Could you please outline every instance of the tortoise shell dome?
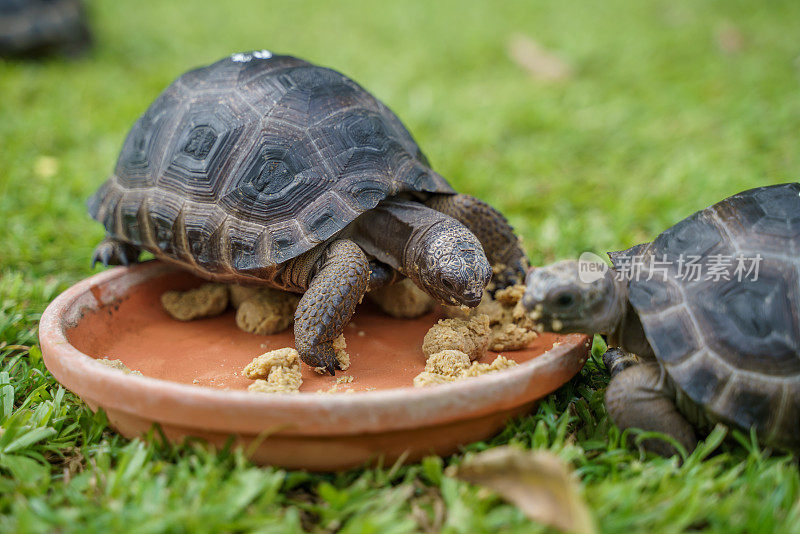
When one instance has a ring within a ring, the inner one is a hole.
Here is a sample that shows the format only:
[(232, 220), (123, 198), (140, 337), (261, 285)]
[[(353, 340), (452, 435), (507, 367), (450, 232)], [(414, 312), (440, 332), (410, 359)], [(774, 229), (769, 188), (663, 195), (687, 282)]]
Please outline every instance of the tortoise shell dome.
[(399, 120), (387, 107), (345, 75), (289, 56), (275, 56), (266, 50), (232, 55), (209, 66), (187, 72), (172, 83), (135, 123), (124, 143), (114, 173), (89, 201), (90, 215), (103, 224), (111, 236), (210, 273), (256, 273), (291, 259), (335, 235), (362, 213), (376, 206), (383, 199), (403, 192), (454, 193), (447, 181), (430, 169), (427, 159)]

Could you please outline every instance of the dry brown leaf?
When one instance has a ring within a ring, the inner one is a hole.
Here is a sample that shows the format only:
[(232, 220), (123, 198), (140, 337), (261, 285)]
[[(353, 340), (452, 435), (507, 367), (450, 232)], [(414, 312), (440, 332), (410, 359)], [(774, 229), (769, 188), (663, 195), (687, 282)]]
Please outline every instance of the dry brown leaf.
[(562, 81), (570, 78), (573, 74), (573, 69), (569, 63), (557, 55), (545, 49), (529, 37), (522, 35), (515, 35), (508, 42), (508, 56), (519, 66), (536, 79), (546, 81)]
[(741, 52), (745, 46), (745, 39), (739, 28), (731, 23), (727, 21), (720, 25), (716, 32), (715, 38), (718, 48), (724, 53), (732, 55)]
[(530, 519), (562, 530), (582, 534), (594, 534), (596, 530), (592, 517), (566, 464), (554, 454), (544, 451), (528, 451), (509, 446), (493, 448), (470, 457), (459, 465), (448, 468), (447, 474), (477, 485), (489, 488), (517, 506)]

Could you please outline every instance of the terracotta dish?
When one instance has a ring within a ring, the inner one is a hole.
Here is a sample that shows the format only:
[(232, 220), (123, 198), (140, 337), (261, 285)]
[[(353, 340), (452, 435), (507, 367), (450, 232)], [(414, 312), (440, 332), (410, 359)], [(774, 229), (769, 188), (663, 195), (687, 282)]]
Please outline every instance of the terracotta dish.
[[(521, 364), (512, 369), (450, 384), (421, 388), (410, 387), (414, 376), (423, 370), (422, 338), (439, 316), (434, 312), (413, 321), (387, 317), (365, 301), (344, 333), (353, 365), (343, 374), (355, 377), (352, 382), (339, 387), (356, 389), (356, 393), (314, 394), (331, 388), (337, 380), (304, 368), (301, 394), (290, 395), (246, 392), (249, 381), (240, 375), (241, 368), (258, 355), (275, 348), (294, 346), (291, 331), (271, 336), (256, 336), (237, 329), (232, 310), (218, 317), (183, 323), (166, 316), (158, 300), (165, 289), (187, 289), (203, 283), (192, 275), (160, 262), (150, 262), (130, 268), (115, 268), (85, 279), (63, 293), (47, 307), (40, 324), (40, 340), (45, 362), (54, 377), (95, 409), (104, 408), (113, 427), (127, 437), (142, 435), (158, 422), (169, 439), (177, 443), (190, 436), (202, 438), (219, 447), (233, 434), (256, 463), (323, 471), (349, 468), (380, 457), (388, 464), (405, 454), (409, 462), (431, 454), (445, 455), (456, 451), (460, 445), (488, 437), (500, 430), (509, 418), (530, 411), (536, 400), (558, 388), (579, 371), (588, 357), (590, 339), (583, 335), (542, 335), (526, 350), (504, 353)], [(119, 359), (145, 376), (126, 374), (93, 361), (97, 358)], [(482, 361), (492, 361), (494, 354), (488, 354)]]

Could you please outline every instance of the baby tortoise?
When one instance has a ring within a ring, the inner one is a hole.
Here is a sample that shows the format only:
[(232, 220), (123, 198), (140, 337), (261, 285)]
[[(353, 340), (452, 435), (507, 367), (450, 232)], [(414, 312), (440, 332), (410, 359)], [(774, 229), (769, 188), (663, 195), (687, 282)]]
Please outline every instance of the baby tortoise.
[[(605, 333), (613, 347), (603, 358), (612, 375), (606, 394), (606, 405), (612, 419), (621, 428), (633, 427), (670, 434), (690, 452), (697, 443), (693, 426), (706, 430), (717, 421), (747, 430), (754, 428), (762, 443), (799, 449), (800, 441), (800, 183), (756, 188), (737, 194), (689, 217), (658, 236), (654, 241), (611, 254), (613, 268), (590, 273), (582, 262), (565, 261), (529, 272), (523, 304), (547, 330), (564, 332)], [(664, 441), (651, 440), (644, 445), (666, 456), (676, 451)]]
[(74, 55), (84, 51), (92, 43), (84, 8), (79, 0), (0, 0), (0, 57), (37, 57), (55, 53)]
[(94, 260), (106, 265), (136, 262), (143, 249), (206, 278), (227, 282), (262, 284), (303, 294), (295, 315), (296, 347), (304, 363), (333, 372), (339, 367), (332, 346), (366, 292), (406, 276), (441, 304), (477, 306), (492, 275), (492, 266), (506, 266), (497, 274), (497, 287), (523, 282), (528, 262), (512, 229), (500, 213), (473, 197), (456, 193), (443, 177), (434, 172), (408, 131), (387, 107), (345, 75), (292, 57), (257, 51), (230, 56), (211, 65), (188, 72), (171, 84), (134, 125), (124, 144), (115, 171), (88, 202), (90, 215), (105, 226), (107, 237), (95, 249)]

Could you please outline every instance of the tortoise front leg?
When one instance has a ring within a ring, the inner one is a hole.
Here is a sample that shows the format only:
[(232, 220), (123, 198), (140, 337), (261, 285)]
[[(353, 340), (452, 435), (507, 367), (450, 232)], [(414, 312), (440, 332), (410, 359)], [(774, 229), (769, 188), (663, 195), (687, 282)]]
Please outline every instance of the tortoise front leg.
[(519, 239), (506, 219), (501, 213), (486, 203), (474, 197), (463, 194), (435, 195), (425, 203), (430, 207), (456, 219), (469, 229), (479, 240), (492, 267), (503, 267), (499, 272), (495, 272), (493, 279), (498, 290), (512, 285), (524, 283), (529, 261), (522, 247)]
[[(664, 433), (674, 438), (690, 452), (694, 449), (697, 443), (693, 427), (689, 423), (679, 412), (674, 401), (674, 394), (667, 385), (658, 364), (654, 363), (643, 363), (625, 368), (612, 377), (605, 394), (605, 402), (608, 413), (615, 424), (622, 429), (633, 428)], [(674, 447), (665, 441), (654, 439), (644, 440), (645, 448), (663, 456), (672, 456), (678, 453)]]
[(303, 362), (313, 367), (324, 367), (332, 376), (339, 367), (333, 347), (333, 341), (340, 335), (366, 291), (369, 280), (369, 264), (363, 250), (350, 240), (338, 240), (329, 245), (318, 261), (316, 272), (311, 281), (296, 310), (294, 328), (296, 348)]
[(92, 268), (99, 260), (104, 266), (115, 265), (123, 265), (127, 266), (138, 261), (140, 250), (135, 246), (120, 240), (108, 236), (97, 245), (94, 251), (92, 259)]
[(642, 360), (636, 355), (617, 347), (613, 347), (607, 349), (602, 358), (603, 361), (612, 379), (621, 372), (635, 365), (642, 363)]

